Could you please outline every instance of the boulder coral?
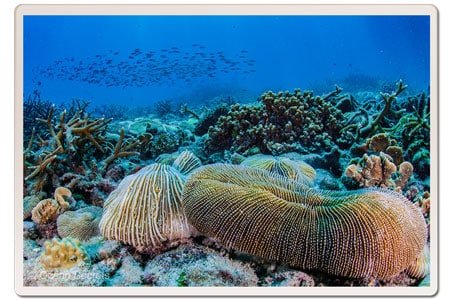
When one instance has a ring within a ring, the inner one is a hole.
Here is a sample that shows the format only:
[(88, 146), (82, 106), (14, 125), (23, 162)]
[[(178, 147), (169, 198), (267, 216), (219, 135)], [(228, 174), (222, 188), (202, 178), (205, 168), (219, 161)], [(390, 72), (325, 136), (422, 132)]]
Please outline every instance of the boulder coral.
[(181, 172), (190, 171), (198, 162), (194, 155), (183, 152), (175, 162), (173, 166), (155, 163), (143, 168), (135, 174), (125, 177), (116, 189), (109, 196), (104, 205), (103, 215), (99, 225), (101, 233), (105, 238), (118, 240), (136, 247), (140, 250), (161, 248), (166, 243), (190, 237), (194, 230), (187, 221), (181, 199), (181, 195), (187, 175)]
[(92, 237), (99, 234), (99, 230), (98, 226), (102, 215), (102, 208), (94, 206), (90, 206), (74, 211), (68, 211), (60, 215), (57, 219), (57, 230), (60, 237), (68, 237), (75, 238), (82, 241), (86, 241)]
[(255, 155), (247, 158), (242, 161), (241, 165), (252, 167), (260, 168), (286, 177), (290, 179), (294, 180), (306, 185), (312, 185), (314, 180), (316, 176), (316, 171), (309, 165), (302, 161), (295, 161), (285, 157), (279, 157), (267, 155)]
[(63, 238), (62, 240), (54, 239), (50, 241), (46, 241), (44, 244), (44, 250), (40, 257), (40, 261), (43, 266), (47, 269), (68, 269), (80, 264), (84, 263), (88, 261), (88, 257), (85, 250), (78, 240), (70, 238)]
[(243, 252), (303, 269), (317, 270), (336, 275), (355, 278), (373, 277), (382, 279), (391, 277), (401, 272), (413, 264), (425, 245), (427, 234), (425, 221), (420, 211), (409, 201), (400, 194), (389, 190), (377, 189), (365, 189), (341, 192), (314, 190), (297, 182), (261, 169), (222, 164), (214, 164), (202, 167), (194, 172), (186, 183), (183, 193), (183, 200), (188, 221), (201, 233), (216, 239), (225, 245)]

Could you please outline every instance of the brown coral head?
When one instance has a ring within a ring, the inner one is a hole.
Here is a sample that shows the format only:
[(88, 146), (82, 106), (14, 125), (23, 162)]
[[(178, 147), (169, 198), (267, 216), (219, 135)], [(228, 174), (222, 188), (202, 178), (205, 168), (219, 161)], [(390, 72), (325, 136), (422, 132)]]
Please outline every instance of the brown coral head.
[(314, 269), (341, 276), (359, 278), (365, 277), (386, 278), (396, 275), (411, 265), (423, 249), (426, 239), (426, 226), (423, 216), (415, 206), (400, 194), (388, 190), (378, 189), (365, 189), (354, 191), (336, 192), (311, 189), (297, 182), (261, 169), (232, 165), (215, 164), (198, 168), (187, 181), (183, 194), (186, 214), (191, 224), (206, 236), (215, 238), (227, 246), (247, 253), (303, 269)]

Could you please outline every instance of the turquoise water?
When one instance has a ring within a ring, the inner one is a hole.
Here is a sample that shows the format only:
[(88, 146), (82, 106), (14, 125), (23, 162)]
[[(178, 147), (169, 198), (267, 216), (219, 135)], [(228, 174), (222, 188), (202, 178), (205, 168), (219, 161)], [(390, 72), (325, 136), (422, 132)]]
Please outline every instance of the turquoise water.
[(37, 88), (45, 98), (55, 103), (63, 103), (74, 98), (87, 99), (93, 104), (124, 103), (130, 106), (147, 105), (166, 98), (198, 105), (215, 97), (231, 96), (239, 101), (253, 100), (265, 90), (291, 90), (295, 88), (313, 89), (320, 93), (328, 91), (337, 83), (347, 91), (376, 89), (374, 82), (391, 83), (401, 78), (407, 82), (411, 90), (427, 90), (429, 83), (429, 16), (24, 16), (24, 96), (30, 95)]

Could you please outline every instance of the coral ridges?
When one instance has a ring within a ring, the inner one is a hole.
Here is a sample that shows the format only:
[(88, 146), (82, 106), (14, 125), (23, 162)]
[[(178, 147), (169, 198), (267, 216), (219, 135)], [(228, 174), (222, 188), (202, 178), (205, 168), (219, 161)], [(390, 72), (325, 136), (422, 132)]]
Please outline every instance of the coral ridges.
[[(411, 265), (422, 250), (427, 238), (426, 225), (421, 213), (413, 204), (399, 194), (386, 190), (365, 190), (350, 192), (336, 192), (313, 190), (302, 184), (279, 175), (261, 169), (221, 164), (213, 164), (201, 168), (190, 177), (183, 192), (186, 213), (190, 222), (202, 233), (217, 239), (226, 245), (241, 251), (308, 270), (320, 270), (332, 274), (348, 277), (367, 277), (386, 278), (396, 275)], [(348, 245), (353, 245), (349, 253)], [(264, 224), (265, 230), (259, 229)]]

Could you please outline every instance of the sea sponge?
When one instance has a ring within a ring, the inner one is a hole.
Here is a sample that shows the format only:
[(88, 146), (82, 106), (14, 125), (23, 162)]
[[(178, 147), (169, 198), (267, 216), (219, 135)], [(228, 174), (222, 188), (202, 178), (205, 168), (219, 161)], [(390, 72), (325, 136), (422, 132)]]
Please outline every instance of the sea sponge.
[(104, 204), (103, 215), (99, 225), (101, 233), (105, 238), (117, 240), (141, 248), (150, 247), (154, 248), (161, 247), (163, 243), (188, 237), (192, 235), (192, 228), (188, 223), (184, 213), (181, 197), (182, 190), (185, 182), (185, 176), (172, 166), (154, 163), (129, 176), (125, 177), (119, 185), (109, 196)]
[(102, 215), (102, 208), (94, 206), (90, 206), (74, 211), (68, 211), (60, 215), (57, 219), (57, 230), (60, 237), (68, 237), (75, 238), (82, 241), (86, 241), (92, 237), (99, 234), (99, 230), (98, 226)]
[(70, 238), (64, 238), (60, 240), (56, 238), (50, 241), (46, 241), (44, 244), (44, 251), (41, 255), (40, 260), (41, 264), (47, 269), (56, 269), (54, 268), (68, 269), (80, 264), (88, 261), (88, 257), (85, 250), (78, 240)]
[(257, 154), (259, 155), (254, 155), (247, 158), (240, 165), (259, 168), (278, 174), (307, 185), (312, 185), (314, 180), (316, 176), (316, 171), (309, 165), (302, 161), (294, 161), (288, 158), (284, 157), (278, 157), (269, 155)]
[(183, 193), (183, 201), (189, 222), (203, 234), (216, 239), (227, 246), (240, 251), (303, 269), (313, 269), (341, 276), (359, 278), (364, 277), (387, 278), (395, 275), (406, 269), (418, 257), (426, 242), (427, 232), (425, 221), (420, 211), (409, 201), (400, 194), (389, 190), (375, 189), (365, 189), (341, 192), (314, 190), (297, 182), (261, 169), (222, 164), (214, 164), (202, 167), (193, 173), (186, 183)]

